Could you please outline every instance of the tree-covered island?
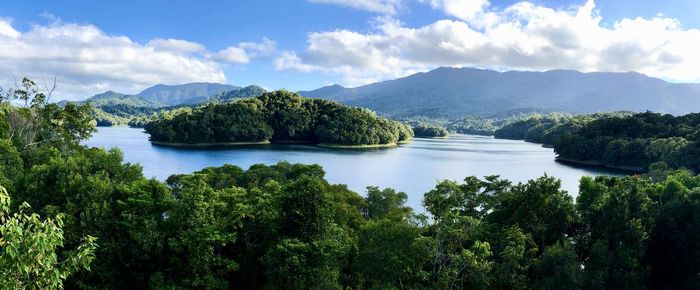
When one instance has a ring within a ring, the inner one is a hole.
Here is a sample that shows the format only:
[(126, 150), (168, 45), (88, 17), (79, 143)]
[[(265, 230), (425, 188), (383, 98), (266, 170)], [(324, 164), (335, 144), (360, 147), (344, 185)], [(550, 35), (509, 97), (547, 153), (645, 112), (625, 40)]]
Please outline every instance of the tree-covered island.
[(331, 147), (388, 147), (412, 140), (413, 132), (411, 128), (399, 122), (382, 117), (367, 109), (350, 107), (333, 101), (305, 98), (295, 93), (281, 90), (263, 94), (259, 97), (239, 100), (231, 103), (219, 104), (211, 104), (189, 111), (184, 111), (176, 115), (157, 119), (143, 126), (154, 144), (192, 146), (272, 143), (305, 143)]
[(420, 124), (412, 128), (416, 137), (429, 138), (448, 138), (450, 132), (446, 128), (439, 126), (435, 126)]

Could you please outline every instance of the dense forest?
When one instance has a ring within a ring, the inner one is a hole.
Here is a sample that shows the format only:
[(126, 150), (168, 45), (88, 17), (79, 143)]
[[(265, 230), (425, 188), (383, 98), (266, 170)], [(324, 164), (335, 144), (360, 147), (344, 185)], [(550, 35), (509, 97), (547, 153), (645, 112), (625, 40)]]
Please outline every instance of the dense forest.
[[(149, 96), (130, 95), (118, 93), (111, 91), (96, 95), (76, 104), (90, 103), (94, 109), (93, 116), (99, 127), (123, 126), (142, 127), (147, 123), (168, 112), (182, 108), (191, 108), (212, 103), (222, 103), (229, 102), (239, 99), (257, 97), (266, 92), (263, 88), (254, 85), (240, 88), (229, 86), (233, 89), (226, 89), (227, 85), (200, 83), (194, 83), (177, 86), (156, 86), (148, 89), (140, 94), (145, 94), (150, 91)], [(181, 99), (188, 93), (206, 95), (198, 98), (196, 102), (192, 103), (175, 102), (169, 105), (158, 101), (164, 99), (170, 104), (174, 101), (168, 98)], [(210, 96), (206, 96), (209, 90), (213, 92), (221, 91)], [(62, 106), (70, 102), (62, 101), (58, 104)]]
[(700, 172), (700, 143), (698, 139), (698, 133), (700, 129), (700, 114), (690, 114), (682, 116), (663, 115), (656, 113), (647, 112), (630, 116), (605, 118), (591, 122), (571, 134), (563, 135), (555, 144), (555, 150), (561, 158), (585, 161), (593, 161), (610, 166), (639, 168), (644, 170), (653, 164), (675, 168), (686, 168), (696, 172)]
[[(139, 166), (122, 162), (121, 151), (89, 148), (78, 144), (96, 130), (89, 105), (67, 105), (63, 107), (47, 103), (32, 81), (25, 80), (22, 88), (6, 93), (0, 103), (0, 289), (144, 289), (575, 289), (697, 289), (700, 285), (700, 244), (694, 242), (700, 234), (700, 177), (687, 171), (658, 168), (643, 176), (582, 178), (576, 203), (554, 177), (546, 176), (517, 185), (496, 176), (465, 178), (462, 182), (442, 181), (424, 195), (424, 215), (404, 205), (408, 196), (395, 190), (368, 187), (365, 197), (351, 191), (344, 185), (328, 184), (321, 166), (300, 164), (254, 165), (246, 170), (230, 165), (169, 177), (165, 183), (144, 177)], [(632, 118), (617, 118), (618, 124), (633, 124), (647, 136), (676, 130), (693, 122), (697, 116), (675, 117), (643, 113)], [(647, 126), (639, 121), (666, 120), (670, 126)], [(11, 106), (7, 99), (26, 105)], [(601, 123), (590, 128), (609, 128)], [(626, 136), (640, 133), (627, 129)]]
[(575, 115), (560, 113), (550, 113), (545, 115), (537, 114), (532, 115), (505, 125), (494, 132), (494, 136), (501, 139), (524, 140), (529, 142), (540, 143), (549, 146), (554, 146), (557, 140), (566, 134), (573, 133), (592, 121), (605, 118), (628, 116), (632, 114), (628, 112), (612, 112), (610, 113), (602, 113)]
[(151, 140), (158, 142), (195, 144), (204, 143), (265, 142), (296, 142), (349, 145), (378, 145), (393, 144), (410, 140), (413, 136), (413, 132), (407, 125), (378, 116), (373, 112), (365, 109), (349, 107), (329, 100), (303, 98), (297, 94), (286, 91), (276, 91), (263, 94), (256, 98), (245, 99), (223, 104), (211, 104), (171, 116), (157, 119), (145, 125), (145, 129), (151, 136)]
[(573, 116), (556, 114), (534, 117), (507, 125), (495, 132), (496, 138), (519, 139), (553, 146), (560, 160), (641, 171), (647, 171), (652, 164), (674, 168), (686, 168), (700, 173), (700, 161), (697, 157), (700, 152), (700, 146), (697, 142), (697, 133), (700, 128), (700, 114), (691, 114), (680, 116), (665, 115), (651, 112), (633, 114), (628, 112), (615, 112)]
[[(515, 122), (526, 120), (533, 118), (539, 118), (543, 117), (540, 113), (530, 110), (520, 111), (522, 110), (514, 110), (486, 117), (475, 115), (466, 115), (456, 119), (434, 118), (423, 116), (404, 117), (399, 119), (403, 122), (412, 126), (417, 136), (419, 135), (416, 131), (415, 127), (444, 128), (447, 132), (454, 133), (476, 135), (490, 136), (494, 135), (495, 131)], [(556, 115), (567, 115), (559, 113), (552, 113), (551, 116)]]
[(420, 124), (412, 127), (415, 137), (434, 138), (448, 138), (449, 132), (446, 128), (439, 126), (433, 126)]

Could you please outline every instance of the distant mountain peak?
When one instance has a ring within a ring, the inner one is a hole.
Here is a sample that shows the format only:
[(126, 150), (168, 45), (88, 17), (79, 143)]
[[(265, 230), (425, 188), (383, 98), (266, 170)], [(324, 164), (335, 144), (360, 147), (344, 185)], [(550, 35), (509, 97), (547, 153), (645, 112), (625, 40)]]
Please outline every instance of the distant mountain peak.
[(396, 79), (379, 82), (353, 88), (345, 88), (341, 86), (327, 86), (311, 91), (298, 92), (307, 97), (323, 98), (344, 102), (351, 105), (367, 107), (381, 113), (396, 117), (420, 115), (434, 117), (458, 118), (468, 115), (489, 115), (528, 108), (536, 110), (581, 113), (624, 110), (631, 111), (652, 111), (676, 114), (681, 114), (700, 111), (700, 84), (674, 84), (636, 72), (582, 72), (574, 70), (552, 70), (543, 72), (531, 71), (512, 71), (500, 72), (486, 69), (470, 68), (439, 67), (433, 70)]
[(184, 104), (197, 104), (203, 102), (220, 93), (240, 88), (236, 86), (225, 84), (202, 82), (196, 82), (187, 84), (171, 85), (158, 84), (148, 88), (136, 95), (143, 99), (161, 106), (170, 106)]

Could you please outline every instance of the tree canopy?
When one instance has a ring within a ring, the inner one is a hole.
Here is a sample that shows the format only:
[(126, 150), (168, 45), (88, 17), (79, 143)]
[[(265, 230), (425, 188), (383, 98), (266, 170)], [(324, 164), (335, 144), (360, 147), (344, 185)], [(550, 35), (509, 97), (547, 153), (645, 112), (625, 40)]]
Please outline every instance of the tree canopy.
[[(36, 93), (29, 93), (25, 107), (13, 107), (3, 100), (0, 130), (0, 288), (137, 289), (601, 289), (694, 289), (700, 287), (700, 190), (700, 177), (687, 170), (673, 170), (657, 165), (646, 175), (582, 177), (576, 201), (560, 187), (560, 180), (547, 175), (517, 185), (498, 176), (468, 177), (461, 181), (441, 180), (423, 196), (424, 214), (406, 206), (407, 194), (388, 188), (368, 187), (365, 196), (349, 190), (346, 185), (329, 183), (321, 166), (281, 162), (274, 165), (257, 164), (245, 169), (233, 165), (205, 168), (194, 173), (173, 175), (164, 182), (144, 177), (139, 165), (123, 163), (121, 151), (85, 147), (78, 143), (94, 129), (94, 124), (77, 122), (90, 118), (90, 110), (59, 108), (35, 102)], [(278, 132), (284, 139), (311, 133), (296, 120), (279, 117), (267, 124), (273, 137), (273, 128), (296, 128)], [(668, 127), (641, 125), (642, 131), (673, 134), (692, 118)], [(284, 104), (283, 114), (302, 114), (305, 101), (295, 106)], [(258, 99), (245, 104), (278, 106)], [(26, 116), (35, 117), (36, 125), (20, 119)], [(626, 136), (645, 134), (628, 130)], [(677, 117), (663, 117), (665, 124)]]
[(405, 125), (379, 116), (369, 110), (349, 107), (335, 102), (318, 99), (308, 99), (287, 91), (277, 91), (264, 94), (256, 98), (244, 99), (225, 104), (212, 104), (189, 111), (183, 112), (170, 118), (161, 118), (147, 124), (145, 128), (153, 141), (172, 143), (217, 143), (270, 141), (275, 142), (291, 142), (324, 143), (348, 145), (365, 145), (390, 144), (410, 140), (413, 136), (412, 130)]

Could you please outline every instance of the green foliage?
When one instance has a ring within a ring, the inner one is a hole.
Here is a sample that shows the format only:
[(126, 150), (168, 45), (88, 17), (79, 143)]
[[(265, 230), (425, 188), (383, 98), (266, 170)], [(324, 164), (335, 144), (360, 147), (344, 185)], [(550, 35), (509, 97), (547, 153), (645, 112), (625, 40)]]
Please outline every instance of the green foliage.
[(3, 112), (0, 116), (4, 117), (4, 133), (16, 146), (21, 153), (44, 143), (51, 143), (55, 145), (76, 143), (89, 137), (95, 130), (95, 123), (91, 115), (92, 109), (89, 104), (82, 105), (68, 104), (64, 108), (49, 102), (50, 94), (40, 92), (36, 83), (24, 77), (20, 87), (6, 92), (0, 100), (12, 100), (24, 103), (23, 107), (3, 107)]
[(259, 86), (252, 85), (245, 87), (231, 90), (222, 92), (211, 97), (209, 101), (220, 102), (228, 102), (232, 101), (236, 99), (247, 98), (254, 98), (262, 95), (267, 91)]
[(498, 118), (487, 118), (479, 116), (466, 116), (459, 119), (451, 121), (447, 125), (447, 129), (451, 131), (464, 134), (479, 135), (484, 135), (488, 136), (493, 135), (494, 131), (502, 126), (504, 122), (507, 122), (508, 118), (504, 119)]
[(580, 247), (579, 252), (587, 257), (585, 264), (585, 288), (634, 289), (643, 288), (648, 277), (648, 266), (644, 262), (650, 229), (653, 225), (658, 208), (653, 201), (654, 193), (645, 191), (655, 188), (645, 180), (634, 177), (622, 179), (606, 177), (598, 177), (594, 180), (585, 176), (582, 180), (577, 205), (578, 210), (581, 214), (581, 223), (586, 227), (577, 235), (577, 247)]
[(334, 102), (317, 99), (307, 99), (286, 91), (275, 91), (250, 99), (243, 99), (229, 104), (212, 104), (198, 108), (190, 112), (184, 112), (171, 117), (162, 117), (145, 125), (146, 131), (151, 134), (151, 140), (174, 143), (218, 143), (241, 142), (257, 142), (270, 140), (274, 142), (293, 142), (326, 143), (350, 145), (390, 144), (412, 139), (412, 131), (403, 124), (380, 117), (368, 110), (348, 107)]
[(624, 116), (629, 116), (631, 113), (623, 112), (612, 112), (610, 113), (605, 113), (585, 114), (573, 116), (569, 114), (553, 113), (546, 115), (535, 114), (521, 120), (507, 124), (501, 128), (496, 130), (494, 134), (496, 138), (505, 139), (523, 140), (552, 146), (563, 136), (575, 132), (587, 124), (599, 119)]
[(13, 146), (11, 141), (6, 139), (0, 139), (0, 185), (5, 185), (12, 193), (14, 189), (15, 180), (18, 180), (23, 170), (23, 162), (20, 154), (14, 146)]
[(566, 290), (581, 289), (582, 282), (582, 271), (578, 257), (572, 246), (569, 243), (563, 242), (552, 245), (546, 248), (536, 266), (534, 289), (553, 290), (562, 289)]
[(94, 237), (86, 236), (76, 249), (59, 256), (59, 249), (63, 247), (63, 223), (62, 216), (58, 215), (53, 219), (47, 219), (42, 221), (38, 214), (26, 214), (30, 209), (28, 204), (24, 203), (19, 207), (19, 211), (13, 214), (10, 213), (10, 197), (4, 188), (0, 186), (0, 289), (61, 289), (65, 280), (71, 275), (82, 270), (90, 270), (89, 266), (93, 259), (96, 246)]
[(687, 168), (696, 172), (700, 171), (700, 163), (697, 157), (698, 150), (697, 131), (700, 126), (700, 114), (690, 114), (683, 116), (672, 116), (648, 112), (627, 116), (613, 116), (596, 120), (588, 123), (575, 131), (562, 135), (554, 145), (556, 152), (563, 158), (572, 160), (593, 161), (603, 165), (644, 170), (648, 169), (652, 163), (661, 162), (673, 168)]
[(118, 116), (110, 114), (99, 108), (93, 108), (93, 117), (96, 123), (96, 126), (100, 127), (104, 127), (119, 126), (125, 125), (129, 122), (128, 118)]
[(272, 128), (265, 122), (266, 116), (262, 110), (262, 103), (256, 100), (235, 105), (210, 105), (190, 112), (186, 112), (176, 115), (171, 119), (160, 119), (145, 126), (146, 131), (150, 133), (152, 140), (157, 141), (184, 143), (208, 143), (254, 141), (261, 141), (269, 139), (272, 134)]
[(517, 226), (527, 233), (531, 234), (533, 239), (541, 251), (546, 247), (564, 239), (575, 219), (573, 200), (566, 192), (560, 190), (560, 180), (545, 175), (535, 180), (531, 180), (526, 183), (513, 186), (511, 190), (498, 195), (493, 206), (493, 210), (488, 214), (487, 219), (492, 223), (502, 226)]
[[(0, 187), (0, 288), (136, 289), (644, 289), (648, 288), (693, 289), (700, 285), (697, 274), (700, 270), (700, 176), (684, 170), (673, 171), (666, 163), (654, 163), (652, 173), (637, 176), (582, 178), (576, 203), (561, 189), (559, 180), (546, 176), (517, 185), (497, 176), (467, 177), (462, 182), (442, 181), (424, 195), (423, 205), (428, 215), (418, 214), (405, 205), (407, 194), (393, 190), (369, 187), (364, 198), (343, 185), (328, 184), (321, 166), (296, 164), (254, 165), (246, 170), (232, 165), (208, 168), (190, 174), (172, 175), (165, 183), (144, 177), (139, 166), (123, 163), (120, 151), (83, 147), (77, 143), (89, 133), (91, 127), (75, 127), (90, 114), (78, 108), (51, 108), (27, 96), (38, 95), (29, 90), (11, 95), (34, 105), (17, 109), (5, 103), (1, 120), (9, 130), (0, 139), (0, 182), (12, 189), (12, 198)], [(330, 132), (347, 132), (346, 140), (401, 140), (402, 125), (376, 116), (367, 110), (349, 108), (326, 101), (302, 99), (285, 91), (234, 103), (160, 113), (161, 121), (176, 120), (172, 133), (188, 131), (187, 140), (202, 142), (201, 136), (224, 139), (253, 131), (238, 125), (250, 122), (268, 137), (280, 140), (303, 140), (310, 136), (318, 137), (319, 127)], [(564, 135), (588, 140), (589, 133), (610, 130), (628, 138), (605, 138), (589, 144), (590, 148), (610, 149), (605, 158), (619, 163), (630, 151), (648, 158), (689, 162), (696, 147), (694, 116), (676, 117), (646, 114), (593, 121)], [(201, 124), (227, 124), (205, 132)], [(30, 116), (37, 117), (35, 124), (19, 122)], [(370, 137), (354, 137), (355, 132)], [(39, 215), (56, 217), (42, 220)]]
[(436, 137), (446, 137), (450, 134), (449, 133), (446, 128), (442, 127), (434, 126), (422, 125), (418, 125), (413, 127), (413, 131), (414, 131), (416, 137), (429, 137), (427, 138)]

